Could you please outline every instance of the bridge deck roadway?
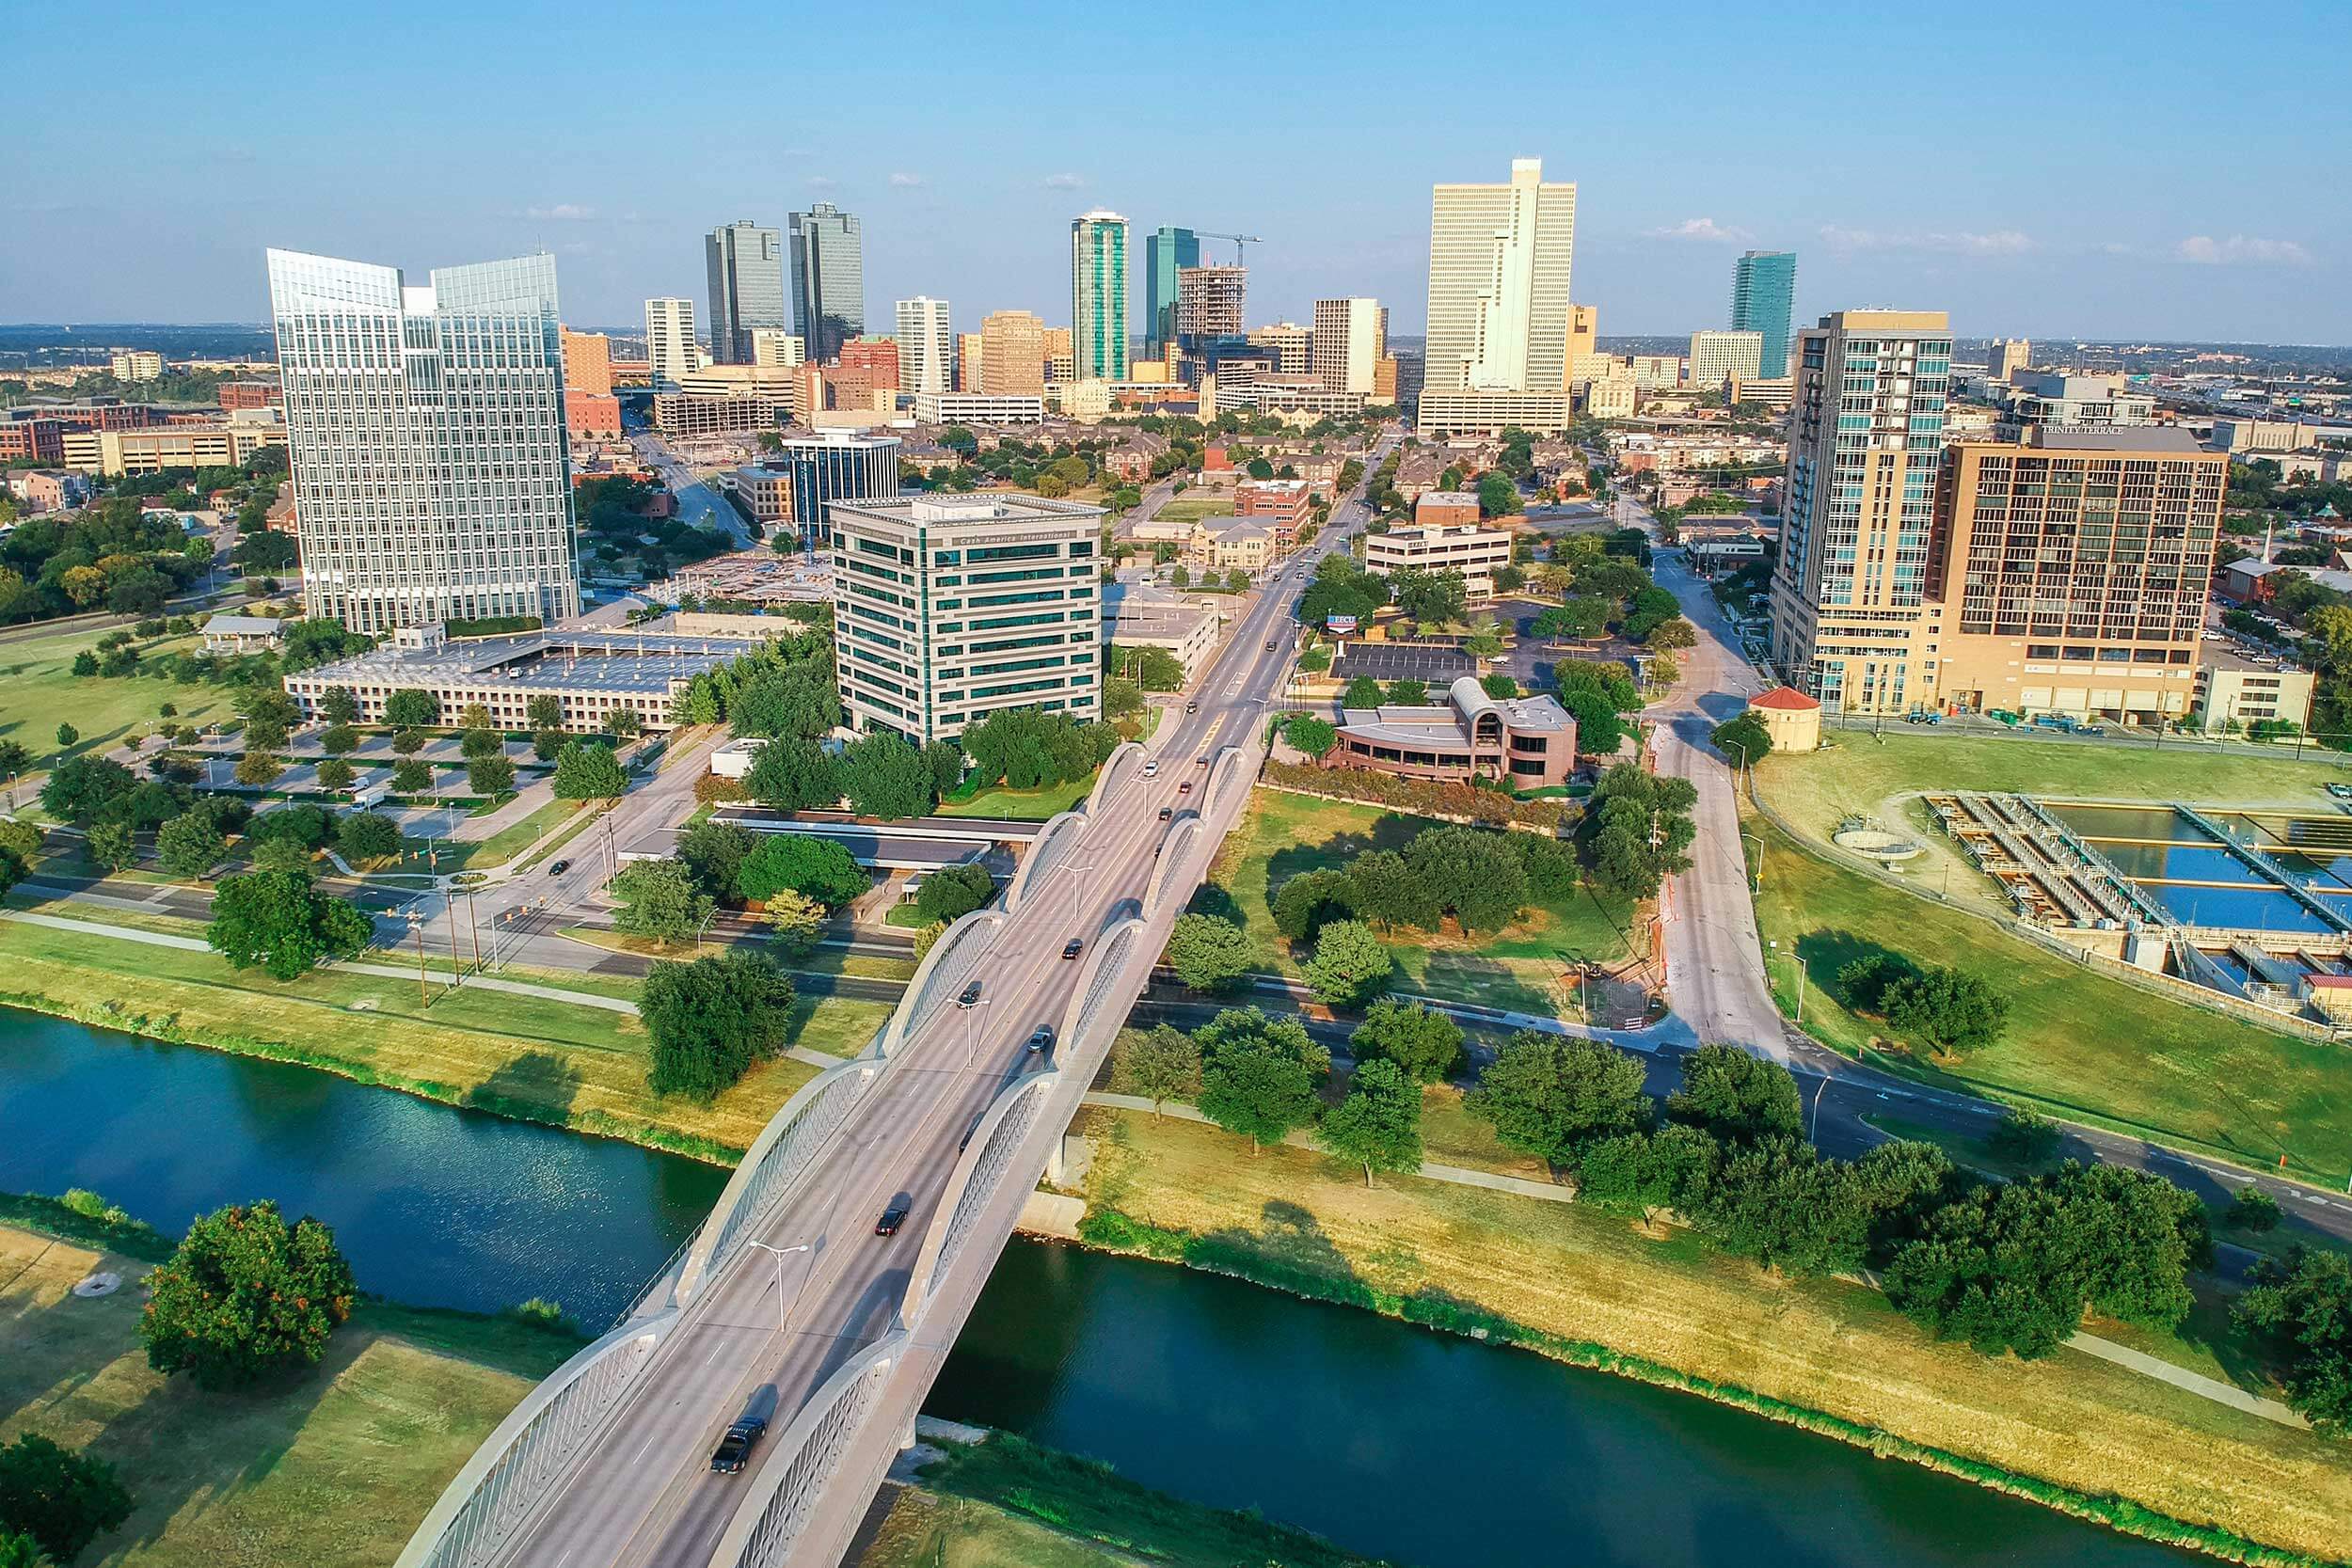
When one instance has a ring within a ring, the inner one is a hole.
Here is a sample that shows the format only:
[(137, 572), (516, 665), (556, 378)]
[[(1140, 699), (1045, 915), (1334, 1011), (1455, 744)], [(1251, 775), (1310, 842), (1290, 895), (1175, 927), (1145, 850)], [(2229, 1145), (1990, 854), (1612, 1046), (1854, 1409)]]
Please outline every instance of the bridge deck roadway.
[[(1172, 718), (1152, 745), (1157, 777), (1136, 774), (1112, 794), (1064, 866), (1047, 877), (996, 938), (978, 969), (984, 995), (977, 1007), (944, 1006), (921, 1023), (821, 1157), (800, 1194), (755, 1229), (755, 1240), (773, 1248), (808, 1247), (781, 1259), (783, 1315), (779, 1320), (779, 1259), (744, 1246), (697, 1296), (606, 1428), (496, 1560), (540, 1568), (704, 1568), (755, 1477), (712, 1475), (707, 1458), (726, 1425), (747, 1410), (766, 1413), (775, 1435), (831, 1372), (888, 1331), (964, 1136), (1011, 1078), (1040, 1065), (1024, 1045), (1038, 1023), (1061, 1020), (1081, 965), (1059, 957), (1069, 936), (1095, 937), (1113, 918), (1136, 913), (1163, 832), (1158, 809), (1200, 810), (1211, 770), (1195, 761), (1227, 743), (1250, 746), (1292, 656), (1289, 609), (1319, 556), (1338, 543), (1361, 510), (1355, 507), (1247, 612), (1196, 693), (1200, 711)], [(895, 1197), (911, 1203), (903, 1227), (890, 1239), (873, 1235), (876, 1219)], [(1171, 898), (1143, 936), (1155, 955), (1183, 900)], [(953, 1323), (926, 1322), (923, 1339), (945, 1348), (969, 1302), (957, 1302)], [(937, 1369), (937, 1354), (910, 1363), (917, 1402)], [(856, 1498), (827, 1497), (824, 1513), (863, 1512), (871, 1486)], [(1006, 1237), (993, 1233), (973, 1243), (992, 1261)], [(754, 1465), (789, 1457), (764, 1447)], [(903, 1423), (913, 1408), (875, 1418)], [(810, 1544), (832, 1532), (811, 1526)]]

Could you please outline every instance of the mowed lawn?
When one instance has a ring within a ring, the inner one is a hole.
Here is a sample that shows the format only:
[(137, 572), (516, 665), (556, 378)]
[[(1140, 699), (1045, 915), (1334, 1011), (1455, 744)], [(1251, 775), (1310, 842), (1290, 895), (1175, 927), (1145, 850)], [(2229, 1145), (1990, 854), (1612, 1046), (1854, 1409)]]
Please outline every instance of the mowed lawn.
[(2177, 1518), (2214, 1522), (2244, 1535), (2335, 1560), (2352, 1554), (2352, 1471), (2340, 1444), (2243, 1413), (2070, 1350), (2040, 1362), (1982, 1356), (1963, 1344), (1939, 1343), (1895, 1312), (1878, 1291), (1857, 1284), (1784, 1278), (1708, 1250), (1684, 1231), (1659, 1232), (1571, 1205), (1408, 1178), (1386, 1177), (1367, 1190), (1357, 1168), (1307, 1150), (1271, 1147), (1252, 1160), (1244, 1143), (1213, 1128), (1134, 1112), (1089, 1109), (1080, 1114), (1099, 1150), (1087, 1184), (1090, 1208), (1228, 1243), (1279, 1271), (1469, 1303), (1567, 1340), (1593, 1343), (2096, 1495), (2116, 1494)]
[(1235, 502), (1230, 495), (1207, 495), (1189, 491), (1166, 502), (1155, 515), (1157, 520), (1172, 522), (1188, 522), (1206, 517), (1230, 516), (1235, 515)]
[[(6, 1227), (0, 1230), (0, 1441), (34, 1432), (113, 1463), (135, 1499), (131, 1520), (78, 1560), (132, 1568), (378, 1568), (393, 1560), (449, 1480), (526, 1391), (577, 1348), (576, 1340), (511, 1321), (411, 1310), (366, 1301), (332, 1339), (323, 1364), (285, 1382), (217, 1394), (151, 1371), (136, 1335), (147, 1264)], [(123, 1275), (122, 1289), (101, 1299), (73, 1298), (71, 1285), (100, 1267)]]
[[(1628, 956), (1637, 922), (1629, 906), (1602, 903), (1581, 888), (1557, 902), (1534, 907), (1526, 919), (1500, 933), (1468, 938), (1451, 929), (1440, 934), (1402, 929), (1386, 937), (1398, 964), (1401, 989), (1464, 1002), (1547, 1014), (1574, 1012), (1574, 985), (1562, 988), (1560, 977), (1571, 964), (1614, 961)], [(1191, 908), (1242, 921), (1262, 969), (1297, 978), (1308, 949), (1293, 953), (1273, 926), (1271, 898), (1282, 882), (1306, 870), (1344, 867), (1356, 855), (1376, 849), (1401, 849), (1421, 832), (1448, 825), (1368, 805), (1323, 800), (1259, 788), (1243, 819), (1227, 840)]]
[[(2044, 1112), (2271, 1170), (2286, 1156), (2288, 1173), (2342, 1187), (2352, 1165), (2352, 1049), (2276, 1033), (2127, 985), (2029, 943), (1983, 920), (1881, 884), (1806, 852), (1770, 826), (1752, 819), (1767, 845), (1756, 908), (1761, 935), (1802, 956), (1811, 979), (1804, 999), (1804, 1027), (1819, 1039), (1906, 1076), (2027, 1104)], [(1873, 1022), (1850, 1013), (1835, 998), (1837, 972), (1858, 956), (1883, 950), (1914, 960), (1973, 969), (1994, 979), (2012, 1000), (2009, 1024), (1994, 1044), (1939, 1064), (1899, 1050), (1875, 1049)], [(1793, 967), (1777, 961), (1772, 979), (1784, 1010), (1794, 1012)]]
[(1906, 729), (1875, 737), (1866, 731), (1829, 730), (1830, 749), (1807, 754), (1772, 756), (1756, 768), (1757, 793), (1804, 830), (1826, 837), (1848, 814), (1875, 815), (1890, 796), (1929, 789), (2021, 792), (2052, 797), (2182, 800), (2195, 804), (2298, 808), (2325, 814), (2334, 810), (2324, 784), (2352, 775), (2326, 762), (2227, 754), (2190, 742), (2163, 747), (1919, 735)]
[(1002, 785), (980, 790), (968, 798), (943, 800), (936, 814), (945, 816), (971, 816), (1041, 821), (1075, 807), (1087, 799), (1096, 780), (1090, 773), (1084, 779), (1031, 790), (1015, 790)]
[[(416, 981), (326, 969), (284, 984), (256, 971), (237, 972), (213, 955), (119, 941), (0, 920), (0, 991), (46, 998), (93, 1019), (106, 1011), (135, 1031), (137, 1019), (173, 1025), (196, 1037), (247, 1039), (266, 1053), (457, 1103), (714, 1154), (740, 1151), (815, 1069), (787, 1057), (764, 1064), (707, 1105), (653, 1095), (645, 1086), (649, 1039), (634, 1014), (472, 987), (450, 991), (434, 976), (422, 1001)], [(796, 1012), (796, 1035), (831, 1049), (835, 1036), (870, 1030), (881, 1005), (827, 1001)]]
[[(126, 677), (75, 676), (70, 669), (75, 654), (90, 650), (115, 628), (103, 627), (0, 644), (0, 737), (19, 741), (44, 762), (56, 750), (56, 730), (64, 721), (80, 732), (76, 751), (117, 745), (134, 730), (157, 723), (163, 703), (177, 705), (176, 722), (199, 723), (234, 716), (230, 689), (209, 684), (183, 684), (142, 673)], [(141, 658), (200, 647), (200, 636), (182, 636), (141, 644)]]

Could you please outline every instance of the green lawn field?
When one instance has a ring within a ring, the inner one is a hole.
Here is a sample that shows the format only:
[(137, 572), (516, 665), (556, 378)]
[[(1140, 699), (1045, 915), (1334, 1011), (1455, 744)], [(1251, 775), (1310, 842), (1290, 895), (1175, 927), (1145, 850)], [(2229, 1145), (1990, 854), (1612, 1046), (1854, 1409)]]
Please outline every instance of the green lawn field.
[[(60, 722), (69, 722), (80, 733), (75, 751), (113, 747), (135, 730), (153, 726), (165, 702), (177, 705), (176, 722), (200, 723), (233, 716), (230, 691), (221, 686), (180, 683), (141, 673), (124, 677), (75, 676), (70, 669), (75, 654), (95, 650), (98, 641), (115, 628), (98, 627), (0, 644), (0, 736), (24, 744), (44, 765), (56, 749), (56, 731)], [(199, 647), (199, 637), (184, 635), (142, 645), (142, 658)]]

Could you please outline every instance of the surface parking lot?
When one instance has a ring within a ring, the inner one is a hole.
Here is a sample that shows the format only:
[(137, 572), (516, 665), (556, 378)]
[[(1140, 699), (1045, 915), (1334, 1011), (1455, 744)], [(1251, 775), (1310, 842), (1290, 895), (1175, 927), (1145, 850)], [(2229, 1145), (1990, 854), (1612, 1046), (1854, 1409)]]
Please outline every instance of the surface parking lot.
[(1349, 645), (1335, 665), (1335, 674), (1343, 681), (1364, 675), (1384, 682), (1406, 678), (1419, 678), (1437, 689), (1464, 674), (1475, 674), (1475, 659), (1459, 649), (1382, 644)]

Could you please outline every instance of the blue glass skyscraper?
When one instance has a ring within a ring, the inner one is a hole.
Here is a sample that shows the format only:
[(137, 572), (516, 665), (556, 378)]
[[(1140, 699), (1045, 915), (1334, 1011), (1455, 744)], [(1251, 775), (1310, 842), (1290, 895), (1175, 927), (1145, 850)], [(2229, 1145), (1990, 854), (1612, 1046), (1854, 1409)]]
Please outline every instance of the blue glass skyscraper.
[(1188, 229), (1164, 226), (1146, 237), (1148, 313), (1146, 325), (1149, 352), (1157, 357), (1177, 336), (1178, 269), (1200, 266), (1200, 249), (1196, 232)]
[(1788, 375), (1796, 258), (1795, 253), (1749, 250), (1738, 259), (1731, 296), (1729, 327), (1735, 331), (1756, 331), (1761, 334), (1760, 375), (1774, 379)]

